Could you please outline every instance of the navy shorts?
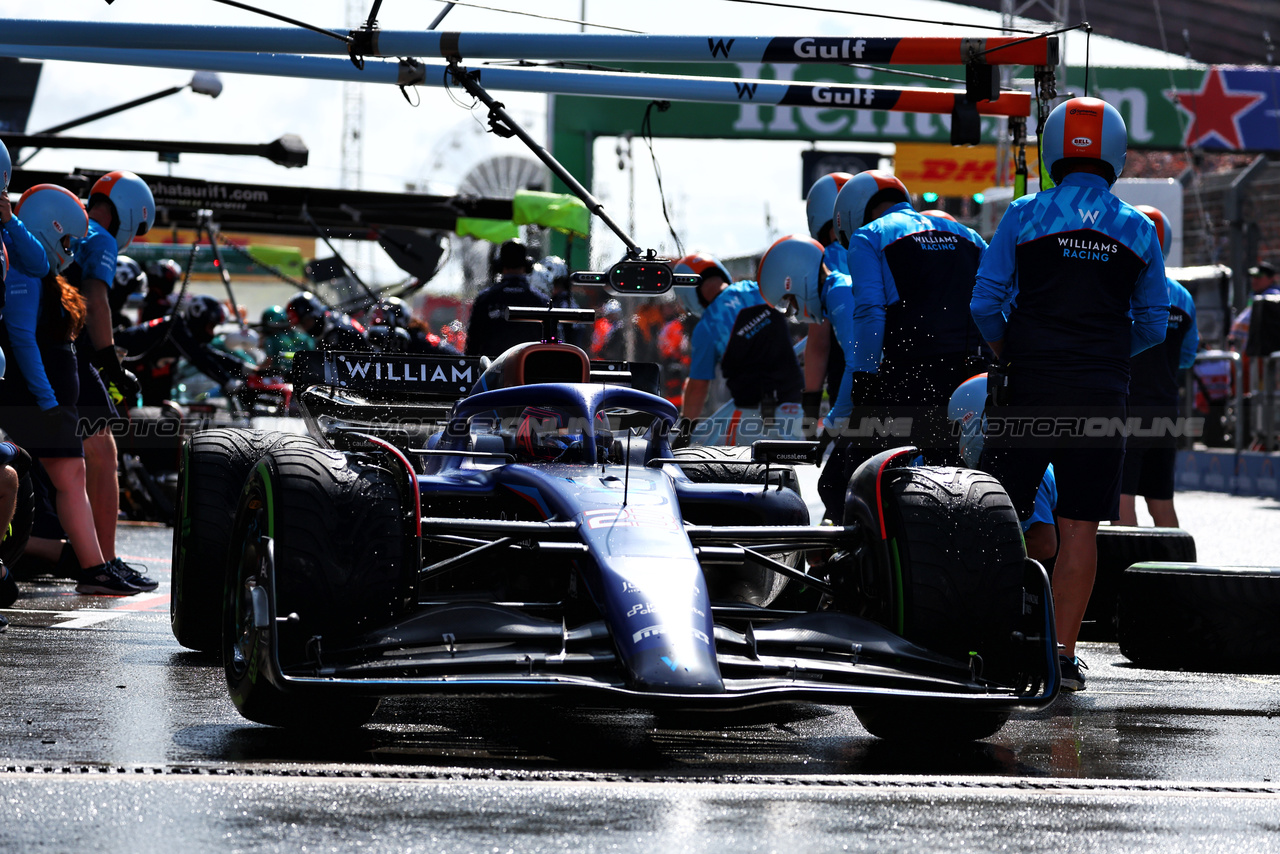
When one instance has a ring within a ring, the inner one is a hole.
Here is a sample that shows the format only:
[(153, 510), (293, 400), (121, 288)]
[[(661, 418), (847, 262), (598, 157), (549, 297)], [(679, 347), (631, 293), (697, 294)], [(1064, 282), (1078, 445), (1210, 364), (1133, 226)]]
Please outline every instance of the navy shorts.
[(1137, 495), (1156, 500), (1172, 500), (1174, 493), (1177, 449), (1173, 447), (1130, 447), (1126, 449), (1122, 480), (1122, 493), (1126, 495)]
[(43, 366), (59, 406), (52, 412), (42, 412), (22, 373), (17, 359), (9, 359), (8, 375), (0, 385), (0, 425), (13, 441), (25, 449), (34, 458), (83, 456), (82, 440), (77, 431), (77, 409), (75, 404), (79, 394), (78, 373), (73, 347), (69, 343), (61, 346), (44, 347), (41, 351)]
[(1080, 521), (1106, 521), (1118, 518), (1121, 480), (1125, 449), (1126, 393), (1058, 385), (1014, 375), (1010, 380), (1009, 406), (987, 409), (987, 433), (979, 468), (1000, 479), (1023, 521), (1033, 514), (1036, 493), (1048, 464), (1054, 464), (1058, 493), (1057, 516)]
[(96, 369), (90, 362), (92, 346), (86, 336), (76, 348), (80, 392), (77, 407), (81, 421), (94, 429), (87, 431), (88, 436), (109, 428), (110, 423), (122, 420), (107, 391), (106, 385)]

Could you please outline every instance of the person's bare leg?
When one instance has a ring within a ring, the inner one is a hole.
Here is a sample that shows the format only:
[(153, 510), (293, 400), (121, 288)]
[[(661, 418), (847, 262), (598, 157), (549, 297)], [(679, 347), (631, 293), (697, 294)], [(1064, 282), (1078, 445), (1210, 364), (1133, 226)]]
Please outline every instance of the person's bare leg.
[[(99, 545), (98, 551), (108, 560), (115, 557), (116, 529), (119, 513), (119, 494), (117, 446), (111, 432), (103, 431), (83, 440), (86, 472), (86, 488)], [(79, 556), (79, 547), (72, 542)]]
[(1055, 612), (1055, 620), (1058, 642), (1062, 647), (1061, 653), (1069, 658), (1075, 656), (1075, 646), (1096, 575), (1098, 522), (1076, 520), (1058, 517), (1058, 526), (1060, 543), (1052, 581)]
[(16, 507), (17, 496), (19, 485), (19, 479), (15, 470), (10, 466), (0, 466), (0, 535), (6, 535), (8, 525), (12, 522)]
[(1146, 504), (1148, 511), (1152, 517), (1155, 527), (1180, 527), (1174, 505), (1173, 499), (1158, 499), (1146, 498)]
[(77, 457), (62, 458), (44, 458), (42, 462), (57, 492), (56, 505), (59, 519), (68, 536), (82, 569), (86, 569), (98, 566), (105, 562), (100, 549), (92, 510), (86, 492), (86, 464), (84, 459)]
[(1138, 522), (1136, 512), (1136, 496), (1129, 494), (1122, 494), (1120, 498), (1120, 508), (1118, 524), (1126, 526), (1137, 526)]

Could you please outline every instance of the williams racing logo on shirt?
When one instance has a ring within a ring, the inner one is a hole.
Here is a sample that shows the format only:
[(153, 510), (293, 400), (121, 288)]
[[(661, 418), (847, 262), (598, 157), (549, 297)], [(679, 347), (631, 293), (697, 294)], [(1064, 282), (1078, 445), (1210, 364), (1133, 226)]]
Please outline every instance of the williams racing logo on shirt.
[(925, 231), (911, 236), (919, 248), (928, 251), (955, 251), (959, 246), (960, 239), (958, 235), (942, 231)]
[(1120, 251), (1119, 244), (1110, 242), (1059, 236), (1056, 240), (1062, 251), (1062, 257), (1082, 260), (1107, 262)]

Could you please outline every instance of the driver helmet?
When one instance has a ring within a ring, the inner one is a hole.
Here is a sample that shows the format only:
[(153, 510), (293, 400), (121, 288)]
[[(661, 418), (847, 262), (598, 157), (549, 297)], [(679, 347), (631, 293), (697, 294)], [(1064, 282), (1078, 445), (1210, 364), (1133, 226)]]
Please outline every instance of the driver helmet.
[[(673, 266), (673, 273), (688, 275), (697, 275), (704, 280), (713, 275), (722, 277), (726, 283), (733, 284), (734, 278), (727, 268), (716, 258), (706, 253), (694, 253), (680, 258)], [(700, 285), (696, 287), (681, 287), (675, 288), (677, 296), (684, 305), (687, 311), (695, 316), (699, 316), (709, 303), (703, 300)]]
[(91, 208), (101, 200), (110, 201), (112, 210), (111, 221), (107, 229), (116, 240), (119, 251), (124, 251), (131, 243), (134, 238), (146, 234), (155, 222), (155, 202), (151, 191), (145, 182), (134, 173), (126, 171), (116, 171), (105, 174), (95, 182), (90, 191), (88, 208)]
[(116, 262), (116, 270), (112, 290), (112, 294), (118, 294), (121, 301), (129, 295), (135, 293), (145, 293), (148, 286), (148, 276), (139, 263), (129, 256), (119, 255)]
[(978, 466), (984, 444), (985, 424), (985, 408), (987, 397), (987, 373), (981, 373), (961, 383), (953, 393), (949, 401), (947, 410), (948, 418), (958, 425), (960, 455), (966, 467), (973, 468)]
[(290, 327), (288, 316), (284, 308), (278, 305), (273, 305), (264, 309), (261, 316), (260, 325), (263, 332), (267, 334), (280, 334), (288, 331)]
[(289, 322), (303, 331), (314, 335), (320, 331), (330, 314), (329, 309), (313, 294), (307, 291), (303, 291), (294, 295), (286, 305), (286, 312)]
[(187, 329), (193, 337), (206, 344), (213, 339), (215, 327), (226, 321), (228, 317), (227, 308), (212, 295), (200, 294), (187, 298), (182, 307), (182, 317)]
[(768, 304), (790, 316), (794, 316), (807, 323), (818, 323), (823, 319), (822, 300), (822, 275), (823, 247), (819, 241), (801, 234), (796, 234), (778, 239), (761, 258), (757, 274), (757, 280), (761, 295)]
[(148, 280), (148, 292), (157, 296), (165, 296), (172, 294), (183, 275), (182, 267), (174, 259), (163, 259), (149, 264), (146, 269)]
[(555, 286), (564, 284), (568, 282), (570, 272), (567, 263), (561, 258), (557, 256), (547, 256), (538, 261), (530, 278), (533, 285), (541, 291), (548, 293), (552, 292)]
[(954, 222), (958, 222), (954, 216), (943, 210), (937, 209), (930, 209), (919, 212), (923, 215), (928, 217), (948, 220)]
[(806, 214), (808, 222), (809, 234), (813, 239), (821, 241), (823, 232), (833, 221), (833, 211), (836, 198), (843, 185), (853, 176), (845, 172), (833, 172), (822, 176), (812, 185), (806, 198)]
[[(570, 424), (571, 418), (561, 410), (546, 407), (528, 406), (521, 413), (515, 439), (516, 459), (525, 462), (541, 461), (546, 462), (560, 461), (577, 449), (582, 449), (585, 436), (581, 428), (581, 419), (573, 418), (579, 425)], [(613, 434), (603, 413), (597, 413), (594, 422), (594, 440), (600, 462), (605, 459), (613, 442)]]
[(71, 239), (84, 238), (88, 229), (88, 214), (77, 196), (64, 188), (51, 184), (41, 184), (32, 187), (23, 193), (14, 209), (14, 213), (19, 215), (27, 229), (43, 245), (54, 272), (62, 272), (73, 262), (74, 256), (70, 243)]
[(847, 248), (852, 234), (869, 221), (870, 211), (884, 201), (909, 202), (909, 192), (901, 180), (890, 173), (874, 170), (859, 173), (845, 182), (836, 197), (833, 224), (836, 239)]
[(1123, 118), (1115, 108), (1101, 99), (1089, 97), (1076, 97), (1061, 103), (1052, 110), (1040, 135), (1041, 162), (1046, 164), (1053, 182), (1058, 183), (1082, 160), (1101, 164), (1107, 184), (1114, 184), (1123, 171), (1127, 154), (1127, 130)]
[(1155, 226), (1162, 254), (1167, 258), (1172, 240), (1172, 226), (1168, 218), (1157, 208), (1147, 205), (1139, 205), (1136, 209), (1148, 217)]
[(623, 313), (620, 301), (616, 299), (609, 299), (601, 306), (601, 313), (603, 317), (615, 322), (621, 319)]
[(374, 326), (385, 326), (393, 328), (408, 329), (411, 313), (406, 303), (398, 297), (389, 297), (376, 304), (369, 313), (369, 323)]

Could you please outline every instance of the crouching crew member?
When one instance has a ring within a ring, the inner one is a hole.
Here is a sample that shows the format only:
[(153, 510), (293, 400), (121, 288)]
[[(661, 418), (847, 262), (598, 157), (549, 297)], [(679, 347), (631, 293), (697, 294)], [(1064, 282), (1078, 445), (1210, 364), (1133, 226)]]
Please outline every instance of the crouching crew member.
[[(695, 288), (680, 288), (678, 294), (687, 307), (701, 315), (691, 335), (691, 361), (682, 399), (682, 414), (692, 431), (692, 442), (698, 444), (749, 444), (758, 439), (800, 438), (802, 434), (802, 408), (803, 376), (795, 356), (785, 317), (764, 300), (755, 281), (732, 282), (732, 276), (720, 261), (706, 254), (691, 254), (677, 261), (674, 268), (677, 273), (699, 275), (702, 282)], [(718, 365), (736, 407), (726, 424), (694, 423), (701, 415)]]

